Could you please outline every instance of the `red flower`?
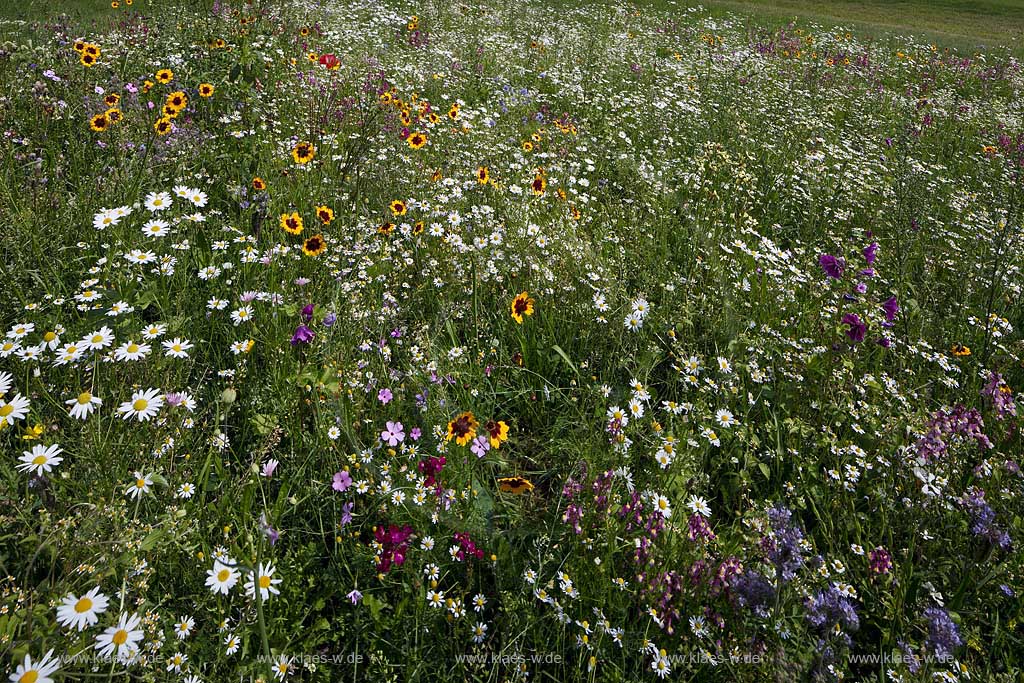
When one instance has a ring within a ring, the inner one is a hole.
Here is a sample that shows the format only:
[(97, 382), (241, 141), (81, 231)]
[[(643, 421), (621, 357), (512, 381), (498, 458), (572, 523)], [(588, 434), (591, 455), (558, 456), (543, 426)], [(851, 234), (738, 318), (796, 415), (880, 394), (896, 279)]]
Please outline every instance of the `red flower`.
[(321, 55), (319, 59), (319, 64), (330, 70), (337, 70), (340, 66), (340, 60), (332, 53)]

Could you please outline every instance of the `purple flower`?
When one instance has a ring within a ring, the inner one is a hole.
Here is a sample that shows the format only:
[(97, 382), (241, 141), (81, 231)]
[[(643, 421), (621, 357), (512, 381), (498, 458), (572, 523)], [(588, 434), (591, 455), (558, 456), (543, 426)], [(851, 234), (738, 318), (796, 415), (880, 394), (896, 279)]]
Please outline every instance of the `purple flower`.
[(379, 401), (383, 404), (387, 404), (393, 399), (393, 395), (389, 388), (382, 388), (378, 393), (377, 397)]
[(306, 304), (301, 311), (302, 316), (307, 323), (311, 321), (314, 313), (314, 304)]
[(925, 610), (924, 615), (929, 622), (928, 627), (929, 636), (926, 640), (926, 645), (936, 657), (945, 657), (953, 654), (956, 648), (963, 644), (959, 629), (945, 609), (932, 607)]
[(734, 576), (731, 581), (731, 588), (736, 592), (740, 604), (750, 609), (759, 617), (768, 618), (770, 614), (770, 609), (775, 600), (775, 588), (763, 575), (756, 571), (748, 569), (742, 573)]
[(761, 542), (763, 547), (767, 549), (767, 557), (775, 567), (777, 582), (788, 582), (796, 577), (796, 573), (806, 562), (801, 545), (804, 538), (803, 530), (797, 525), (792, 522), (792, 512), (786, 508), (781, 506), (768, 509), (767, 514), (771, 528), (771, 534), (763, 538)]
[(295, 346), (301, 343), (309, 343), (315, 336), (314, 332), (304, 324), (300, 324), (296, 329), (291, 340), (291, 345)]
[(849, 326), (845, 333), (854, 343), (858, 343), (864, 340), (866, 332), (866, 325), (857, 314), (847, 313), (842, 317), (842, 323)]
[(271, 546), (275, 545), (279, 538), (279, 534), (267, 520), (265, 512), (261, 514), (259, 522), (262, 533), (267, 536), (270, 541)]
[(842, 277), (844, 270), (845, 262), (842, 258), (838, 258), (828, 254), (823, 254), (819, 256), (818, 262), (828, 277), (838, 279)]
[(382, 431), (380, 436), (381, 440), (393, 448), (403, 441), (405, 437), (404, 428), (401, 422), (394, 422), (388, 421), (386, 424), (386, 429)]
[(325, 315), (322, 322), (325, 327), (332, 327), (335, 323), (337, 319), (337, 315), (333, 312), (329, 312), (329, 313)]
[(341, 529), (352, 522), (352, 510), (355, 504), (351, 501), (344, 504), (342, 511), (342, 516), (340, 522)]
[(892, 568), (892, 560), (891, 555), (883, 546), (879, 546), (868, 553), (870, 564), (870, 572), (877, 575), (888, 574)]
[(858, 282), (855, 286), (855, 291), (859, 294), (864, 294), (868, 291), (868, 287), (866, 283), (862, 282)]
[(847, 632), (856, 631), (859, 626), (859, 620), (854, 604), (833, 584), (828, 589), (820, 591), (808, 598), (805, 603), (806, 619), (819, 634), (826, 637), (833, 636), (848, 645), (852, 642)]
[(421, 438), (422, 432), (419, 427), (415, 427), (410, 431), (410, 436), (413, 441), (417, 441)]
[(263, 466), (262, 471), (262, 475), (267, 478), (271, 478), (276, 470), (279, 463), (280, 462), (274, 459), (269, 459)]
[(895, 317), (899, 310), (899, 307), (896, 296), (892, 296), (881, 304), (881, 307), (885, 315), (887, 321), (891, 322), (894, 321)]
[(350, 592), (346, 596), (352, 603), (354, 605), (358, 604), (362, 599), (362, 593), (356, 589), (355, 589)]
[(477, 436), (472, 442), (471, 452), (481, 459), (490, 449), (490, 445), (488, 437), (485, 435)]
[(873, 264), (876, 259), (877, 254), (879, 247), (878, 242), (873, 242), (863, 250), (863, 255), (865, 260), (869, 265)]
[(342, 470), (334, 474), (332, 488), (336, 491), (343, 492), (351, 486), (353, 482), (348, 470)]

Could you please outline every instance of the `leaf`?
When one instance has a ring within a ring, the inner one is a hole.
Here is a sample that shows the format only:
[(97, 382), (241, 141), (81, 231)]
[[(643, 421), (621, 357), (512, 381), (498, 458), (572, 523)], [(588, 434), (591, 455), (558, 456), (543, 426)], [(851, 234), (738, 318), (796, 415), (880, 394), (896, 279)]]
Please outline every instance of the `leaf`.
[(374, 622), (379, 620), (381, 611), (388, 605), (371, 594), (364, 594), (363, 599), (363, 603), (369, 607)]
[(579, 371), (575, 365), (571, 360), (567, 354), (558, 344), (552, 346), (552, 349), (564, 360), (577, 376), (580, 375)]
[(140, 548), (143, 551), (151, 550), (165, 533), (164, 529), (157, 529), (146, 536), (141, 543)]
[(272, 432), (278, 423), (278, 419), (276, 415), (270, 414), (255, 414), (250, 420), (254, 428), (259, 435), (265, 436)]

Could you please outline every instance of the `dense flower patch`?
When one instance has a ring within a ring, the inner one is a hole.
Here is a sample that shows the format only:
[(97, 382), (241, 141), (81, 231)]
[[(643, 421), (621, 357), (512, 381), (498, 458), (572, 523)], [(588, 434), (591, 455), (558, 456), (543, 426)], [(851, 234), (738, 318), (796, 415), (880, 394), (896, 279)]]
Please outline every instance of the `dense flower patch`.
[(244, 680), (1015, 680), (1021, 674), (1022, 490), (1020, 418), (1024, 137), (1021, 62), (997, 50), (969, 56), (907, 38), (875, 40), (809, 24), (759, 27), (698, 9), (540, 3), (229, 2), (142, 17), (125, 0), (104, 24), (0, 24), (18, 34), (0, 47), (4, 313), (0, 357), (0, 646), (12, 682), (106, 679)]

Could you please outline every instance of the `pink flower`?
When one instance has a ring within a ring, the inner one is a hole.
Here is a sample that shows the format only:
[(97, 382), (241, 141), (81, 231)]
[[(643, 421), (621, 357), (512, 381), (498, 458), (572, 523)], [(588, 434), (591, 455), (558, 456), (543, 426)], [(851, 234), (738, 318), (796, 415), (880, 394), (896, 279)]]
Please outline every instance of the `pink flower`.
[(334, 474), (332, 488), (336, 491), (343, 492), (351, 486), (353, 482), (349, 473), (345, 470), (342, 470)]
[(395, 422), (387, 421), (385, 430), (381, 432), (381, 440), (393, 448), (403, 441), (404, 441), (405, 435), (403, 426), (401, 422)]
[(378, 399), (382, 404), (386, 404), (392, 400), (393, 396), (392, 392), (387, 388), (383, 388), (378, 393)]
[(280, 462), (274, 459), (269, 459), (263, 466), (262, 471), (262, 475), (267, 478), (271, 478), (276, 470), (279, 463)]
[(491, 449), (488, 437), (485, 434), (477, 437), (472, 441), (471, 452), (479, 458), (481, 458)]

